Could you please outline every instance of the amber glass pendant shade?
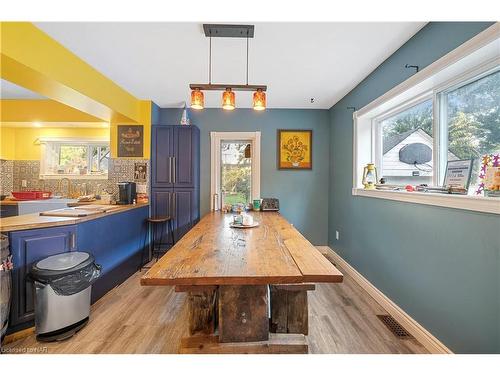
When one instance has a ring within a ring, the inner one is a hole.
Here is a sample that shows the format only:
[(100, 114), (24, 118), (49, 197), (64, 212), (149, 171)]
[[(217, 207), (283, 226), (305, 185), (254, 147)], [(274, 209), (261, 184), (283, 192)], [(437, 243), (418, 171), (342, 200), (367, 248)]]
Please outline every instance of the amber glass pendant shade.
[(203, 109), (204, 107), (204, 96), (203, 92), (198, 89), (196, 89), (191, 92), (191, 108), (196, 109)]
[(224, 93), (223, 91), (222, 100), (222, 108), (226, 110), (234, 110), (235, 108), (235, 93), (229, 88), (228, 87)]
[(265, 110), (266, 106), (266, 94), (260, 89), (258, 89), (253, 95), (253, 109), (258, 111)]

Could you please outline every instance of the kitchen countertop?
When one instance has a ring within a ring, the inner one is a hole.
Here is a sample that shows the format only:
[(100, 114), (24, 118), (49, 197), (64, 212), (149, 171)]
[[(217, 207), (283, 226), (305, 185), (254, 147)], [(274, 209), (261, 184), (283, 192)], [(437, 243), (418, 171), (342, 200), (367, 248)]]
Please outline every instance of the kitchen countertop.
[[(41, 216), (37, 213), (2, 218), (0, 222), (0, 232), (4, 232), (52, 227), (77, 224), (83, 222), (98, 219), (110, 215), (116, 214), (133, 209), (149, 206), (149, 203), (139, 203), (135, 205), (117, 205), (118, 209), (108, 212), (91, 215), (84, 217), (67, 217), (45, 216)], [(97, 201), (92, 203), (99, 203)]]
[[(32, 200), (17, 200), (5, 199), (1, 201), (0, 200), (0, 205), (4, 205), (15, 206), (25, 203), (42, 204), (61, 203), (65, 203), (69, 206), (74, 204), (78, 204), (77, 199), (63, 198), (48, 198), (50, 199)], [(94, 203), (96, 202), (91, 202)]]

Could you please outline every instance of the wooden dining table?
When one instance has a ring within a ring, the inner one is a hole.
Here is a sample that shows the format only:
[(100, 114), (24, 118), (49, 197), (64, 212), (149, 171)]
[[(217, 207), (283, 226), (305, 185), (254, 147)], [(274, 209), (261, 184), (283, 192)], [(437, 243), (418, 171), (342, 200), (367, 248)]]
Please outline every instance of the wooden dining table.
[(342, 273), (321, 254), (301, 233), (278, 212), (253, 212), (249, 213), (259, 225), (252, 228), (232, 228), (233, 215), (216, 211), (206, 215), (160, 259), (155, 263), (141, 279), (141, 286), (175, 286), (176, 292), (188, 293), (189, 333), (180, 343), (180, 353), (307, 353), (308, 349), (306, 336), (308, 331), (307, 291), (314, 290), (314, 283), (340, 283), (343, 278)]

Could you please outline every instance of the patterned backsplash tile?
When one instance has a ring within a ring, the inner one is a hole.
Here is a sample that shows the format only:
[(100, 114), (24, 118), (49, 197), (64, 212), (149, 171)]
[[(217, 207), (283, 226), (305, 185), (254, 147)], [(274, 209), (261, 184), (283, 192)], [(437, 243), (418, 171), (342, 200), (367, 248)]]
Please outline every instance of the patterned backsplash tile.
[[(21, 160), (17, 161), (2, 160), (0, 165), (2, 181), (0, 185), (2, 194), (8, 195), (11, 191), (17, 191), (39, 189), (51, 191), (54, 194), (58, 193), (63, 195), (67, 195), (67, 185), (65, 182), (60, 186), (60, 180), (56, 179), (46, 179), (44, 180), (39, 178), (40, 168), (40, 161), (32, 160)], [(109, 159), (108, 180), (80, 179), (75, 179), (71, 180), (72, 188), (80, 192), (81, 195), (88, 194), (96, 194), (106, 191), (117, 197), (118, 192), (117, 183), (121, 181), (134, 181), (135, 163), (146, 164), (146, 191), (149, 191), (149, 181), (150, 165), (149, 160), (141, 159)], [(26, 180), (26, 187), (22, 187), (22, 180)], [(144, 184), (144, 182), (138, 182), (138, 184)]]
[(0, 185), (0, 195), (8, 195), (13, 189), (14, 184), (13, 175), (14, 162), (10, 160), (0, 160), (0, 176), (1, 180)]

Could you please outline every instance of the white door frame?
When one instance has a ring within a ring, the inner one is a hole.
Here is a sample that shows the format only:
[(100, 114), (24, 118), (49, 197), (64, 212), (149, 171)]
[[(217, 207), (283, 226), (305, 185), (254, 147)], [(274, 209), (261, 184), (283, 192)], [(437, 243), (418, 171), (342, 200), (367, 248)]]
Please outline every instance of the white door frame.
[(256, 132), (210, 132), (211, 144), (211, 210), (217, 210), (221, 209), (222, 200), (220, 198), (219, 194), (220, 190), (221, 158), (221, 141), (226, 140), (233, 140), (252, 141), (252, 162), (251, 166), (252, 170), (252, 199), (260, 197), (260, 147), (261, 131)]

